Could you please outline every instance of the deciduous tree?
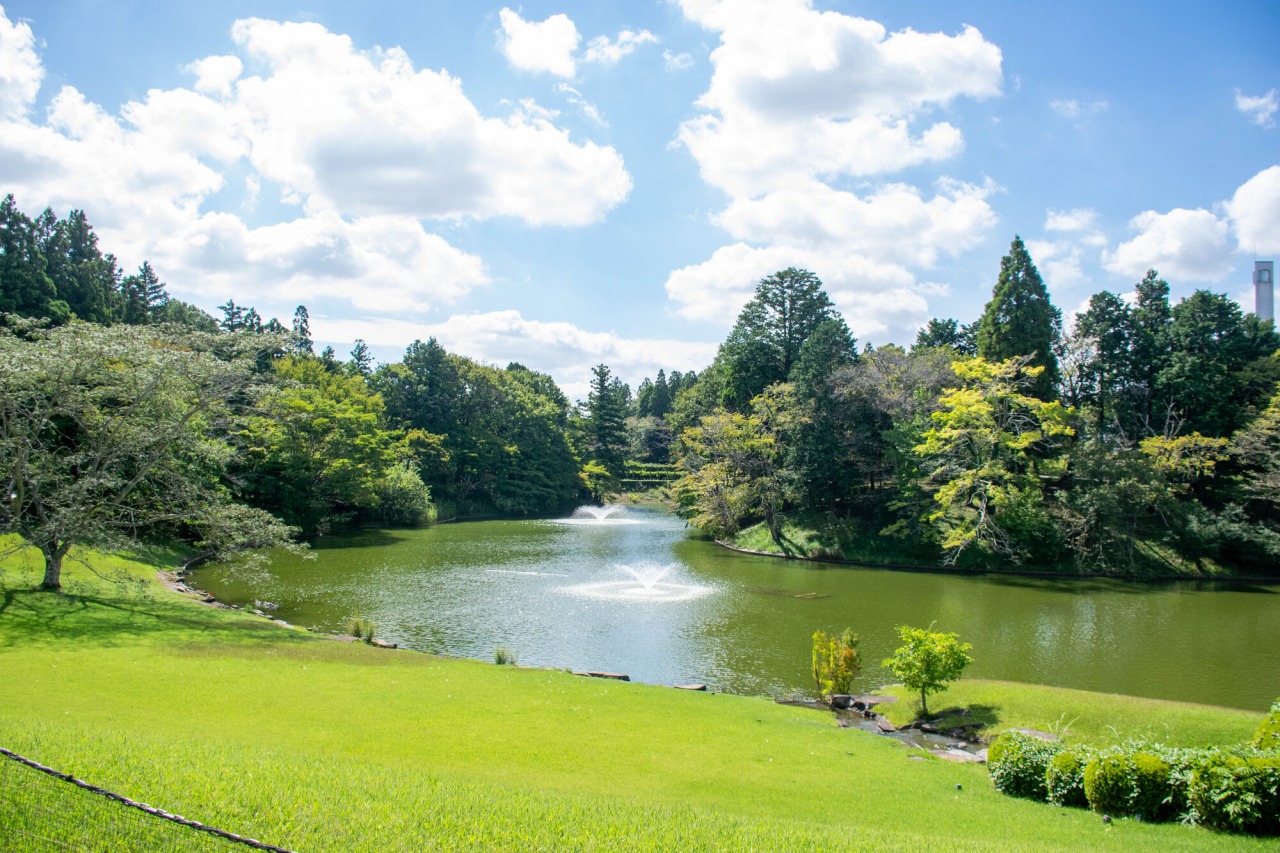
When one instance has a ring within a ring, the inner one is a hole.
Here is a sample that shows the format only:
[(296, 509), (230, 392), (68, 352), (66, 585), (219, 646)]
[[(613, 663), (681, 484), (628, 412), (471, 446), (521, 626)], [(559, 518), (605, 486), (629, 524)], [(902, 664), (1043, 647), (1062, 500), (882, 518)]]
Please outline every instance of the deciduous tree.
[(17, 324), (22, 336), (0, 327), (0, 482), (3, 492), (0, 527), (18, 533), (45, 557), (44, 589), (59, 589), (62, 562), (71, 547), (81, 545), (109, 551), (128, 547), (144, 536), (167, 532), (189, 536), (210, 554), (225, 554), (248, 548), (289, 543), (291, 531), (268, 513), (237, 505), (222, 477), (233, 455), (227, 439), (234, 404), (253, 395), (255, 356), (262, 341), (151, 327), (108, 327), (76, 322), (48, 331)]
[(920, 691), (922, 716), (928, 716), (927, 695), (944, 690), (946, 684), (959, 678), (972, 659), (968, 653), (972, 648), (969, 643), (960, 643), (958, 635), (900, 625), (897, 630), (904, 645), (895, 650), (894, 654), (883, 661), (882, 666), (890, 670), (909, 689)]

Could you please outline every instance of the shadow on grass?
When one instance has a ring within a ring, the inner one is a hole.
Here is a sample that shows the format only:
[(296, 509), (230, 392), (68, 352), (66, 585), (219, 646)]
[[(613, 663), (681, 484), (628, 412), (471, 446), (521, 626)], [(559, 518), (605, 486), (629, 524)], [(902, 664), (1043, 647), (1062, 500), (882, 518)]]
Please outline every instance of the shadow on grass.
[(237, 643), (271, 638), (288, 642), (291, 632), (282, 631), (269, 623), (248, 618), (235, 618), (180, 603), (161, 602), (144, 595), (133, 597), (104, 595), (99, 592), (54, 591), (10, 588), (0, 594), (0, 637), (6, 647), (88, 644), (98, 646), (117, 646), (141, 643), (161, 645), (178, 641), (189, 641)]
[(1001, 720), (1000, 709), (995, 706), (979, 704), (964, 706), (951, 706), (938, 710), (933, 711), (932, 718), (939, 720), (936, 724), (940, 729), (957, 728), (963, 726), (979, 726), (984, 730), (990, 730), (1000, 724)]

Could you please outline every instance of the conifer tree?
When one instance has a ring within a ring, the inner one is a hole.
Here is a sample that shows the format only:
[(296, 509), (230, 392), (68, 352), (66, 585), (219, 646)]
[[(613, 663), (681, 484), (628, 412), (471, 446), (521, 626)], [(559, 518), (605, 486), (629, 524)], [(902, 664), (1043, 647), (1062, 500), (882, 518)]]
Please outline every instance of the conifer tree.
[(1061, 313), (1050, 301), (1047, 289), (1020, 237), (1015, 236), (1009, 254), (1002, 258), (999, 278), (978, 325), (977, 334), (977, 351), (979, 356), (991, 362), (1000, 362), (1024, 356), (1032, 356), (1031, 365), (1045, 368), (1031, 390), (1031, 395), (1044, 400), (1055, 399), (1060, 372), (1053, 348), (1061, 336)]

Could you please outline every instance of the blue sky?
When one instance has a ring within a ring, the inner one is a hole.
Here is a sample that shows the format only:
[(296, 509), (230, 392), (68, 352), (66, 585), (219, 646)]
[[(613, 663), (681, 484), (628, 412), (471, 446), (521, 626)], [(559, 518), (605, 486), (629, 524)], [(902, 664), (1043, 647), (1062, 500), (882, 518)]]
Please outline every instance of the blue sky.
[(604, 361), (633, 386), (648, 374), (705, 367), (760, 276), (791, 265), (818, 273), (860, 342), (908, 344), (928, 317), (977, 318), (1015, 232), (1025, 239), (1059, 306), (1069, 315), (1100, 289), (1124, 292), (1154, 266), (1180, 298), (1199, 286), (1230, 294), (1251, 309), (1251, 262), (1280, 255), (1280, 3), (1075, 2), (1069, 4), (727, 0), (544, 2), (152, 2), (148, 0), (0, 0), (0, 182), (25, 211), (83, 209), (127, 272), (149, 259), (173, 294), (213, 312), (229, 298), (287, 322), (299, 303), (308, 305), (315, 337), (343, 355), (362, 337), (382, 360), (397, 360), (412, 339), (435, 336), (450, 350), (501, 366), (514, 359), (553, 375), (572, 397), (584, 397), (590, 366)]

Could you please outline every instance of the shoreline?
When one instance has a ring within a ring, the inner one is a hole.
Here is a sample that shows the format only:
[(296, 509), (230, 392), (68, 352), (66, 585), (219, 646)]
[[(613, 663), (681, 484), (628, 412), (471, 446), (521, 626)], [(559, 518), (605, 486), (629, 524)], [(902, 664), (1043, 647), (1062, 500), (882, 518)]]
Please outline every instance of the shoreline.
[(1280, 585), (1280, 576), (1252, 575), (1192, 575), (1180, 574), (1145, 576), (1138, 577), (1105, 573), (1059, 572), (1045, 570), (947, 567), (939, 565), (876, 562), (841, 558), (815, 557), (758, 550), (738, 546), (726, 540), (712, 539), (713, 543), (727, 550), (746, 555), (798, 561), (897, 571), (933, 574), (977, 576), (989, 575), (1071, 580), (1111, 580), (1138, 583), (1155, 583), (1175, 581), (1195, 581), (1217, 583), (1256, 583)]

